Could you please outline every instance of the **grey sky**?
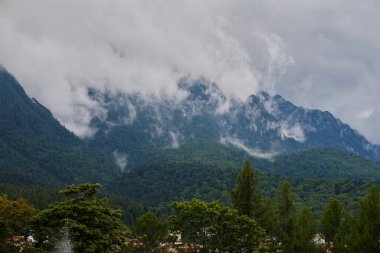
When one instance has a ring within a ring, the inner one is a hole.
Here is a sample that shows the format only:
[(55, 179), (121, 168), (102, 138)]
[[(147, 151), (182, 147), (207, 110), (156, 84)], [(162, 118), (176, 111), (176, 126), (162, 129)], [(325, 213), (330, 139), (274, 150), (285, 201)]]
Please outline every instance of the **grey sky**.
[(380, 22), (380, 2), (376, 0), (265, 0), (164, 0), (70, 0), (0, 0), (0, 62), (21, 81), (28, 93), (50, 108), (56, 116), (69, 128), (81, 135), (89, 134), (87, 125), (92, 115), (104, 113), (100, 107), (86, 97), (86, 87), (92, 86), (113, 91), (177, 94), (175, 83), (181, 76), (205, 77), (218, 83), (226, 93), (244, 98), (250, 94), (262, 89), (274, 93), (278, 93), (298, 105), (330, 111), (365, 135), (374, 142), (380, 143), (380, 101), (377, 96), (380, 92), (380, 33), (377, 27)]

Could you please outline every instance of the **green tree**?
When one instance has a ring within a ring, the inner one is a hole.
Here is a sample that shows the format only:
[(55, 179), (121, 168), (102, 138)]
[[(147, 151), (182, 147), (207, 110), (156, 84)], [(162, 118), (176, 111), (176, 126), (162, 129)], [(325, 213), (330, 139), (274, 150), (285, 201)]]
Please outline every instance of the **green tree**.
[(144, 215), (137, 219), (136, 230), (136, 234), (140, 241), (144, 243), (144, 247), (147, 251), (152, 252), (157, 252), (159, 244), (165, 240), (168, 236), (168, 229), (167, 224), (151, 212), (144, 213)]
[(380, 194), (378, 188), (374, 186), (369, 189), (367, 196), (362, 199), (359, 206), (357, 214), (356, 222), (355, 233), (353, 244), (353, 248), (358, 251), (362, 252), (371, 253), (380, 252)]
[(36, 215), (34, 223), (35, 235), (40, 245), (47, 249), (52, 250), (56, 244), (61, 238), (63, 230), (66, 226), (72, 240), (75, 252), (114, 252), (123, 245), (125, 240), (124, 227), (121, 221), (121, 211), (110, 208), (106, 198), (98, 199), (96, 196), (101, 186), (100, 184), (82, 184), (80, 185), (71, 185), (60, 191), (60, 194), (66, 197), (66, 200), (52, 204), (46, 209), (41, 211)]
[(261, 202), (263, 207), (265, 207), (265, 209), (262, 213), (262, 214), (257, 221), (259, 222), (260, 226), (264, 228), (268, 236), (273, 235), (275, 234), (277, 221), (276, 218), (275, 201), (271, 198), (262, 198)]
[(341, 204), (338, 199), (334, 198), (332, 198), (326, 207), (323, 214), (322, 213), (321, 223), (323, 232), (327, 243), (334, 243), (334, 239), (338, 231), (338, 229), (341, 223), (345, 213), (343, 208)]
[(191, 202), (187, 201), (181, 202), (175, 202), (172, 204), (175, 214), (170, 217), (170, 225), (172, 231), (179, 231), (181, 234), (181, 238), (182, 242), (186, 243), (190, 243), (195, 245), (199, 245), (203, 248), (210, 247), (211, 241), (210, 235), (213, 231), (210, 230), (213, 228), (213, 221), (217, 214), (217, 209), (219, 204), (215, 202), (209, 203), (198, 200), (192, 200)]
[(13, 245), (10, 241), (11, 237), (15, 235), (26, 235), (26, 229), (32, 219), (33, 214), (35, 210), (25, 199), (10, 200), (7, 196), (0, 196), (0, 252), (19, 252), (19, 249)]
[(257, 218), (261, 215), (260, 200), (260, 193), (258, 187), (258, 177), (256, 173), (251, 166), (249, 160), (245, 161), (243, 169), (240, 175), (238, 175), (236, 182), (236, 189), (229, 192), (232, 200), (234, 208), (241, 214)]
[(297, 218), (296, 225), (295, 238), (295, 251), (293, 252), (302, 253), (309, 253), (314, 252), (316, 251), (316, 247), (313, 241), (313, 238), (316, 233), (316, 226), (315, 222), (308, 209), (307, 208), (303, 208)]
[(180, 232), (182, 241), (191, 245), (201, 246), (197, 249), (206, 252), (250, 252), (259, 246), (259, 242), (263, 241), (265, 234), (264, 230), (258, 225), (254, 219), (245, 215), (241, 215), (234, 209), (223, 206), (217, 202), (209, 203), (197, 200), (178, 202), (173, 203), (173, 207), (175, 214), (170, 218), (171, 230)]
[(277, 226), (275, 234), (280, 243), (279, 247), (283, 252), (288, 253), (293, 253), (295, 245), (294, 246), (295, 241), (296, 219), (295, 196), (291, 189), (291, 185), (288, 181), (284, 181), (280, 186), (276, 196), (277, 202)]
[(354, 223), (353, 219), (346, 211), (343, 216), (339, 225), (338, 230), (335, 236), (333, 242), (334, 240), (333, 246), (334, 244), (334, 253), (350, 253), (352, 249), (352, 243), (356, 241), (356, 238), (351, 235), (353, 235), (353, 231)]

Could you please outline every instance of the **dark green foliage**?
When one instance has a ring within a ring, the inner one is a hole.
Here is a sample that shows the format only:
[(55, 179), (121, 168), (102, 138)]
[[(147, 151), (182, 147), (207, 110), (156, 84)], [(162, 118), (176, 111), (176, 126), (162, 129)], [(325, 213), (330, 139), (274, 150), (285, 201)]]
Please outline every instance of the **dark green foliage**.
[(239, 215), (236, 210), (222, 205), (216, 202), (209, 203), (196, 200), (189, 202), (179, 202), (173, 203), (174, 215), (170, 218), (170, 222), (172, 231), (177, 231), (181, 233), (182, 242), (192, 244), (202, 250), (202, 252), (252, 252), (252, 250), (259, 247), (259, 242), (263, 240), (265, 235), (264, 230), (258, 225), (254, 219), (244, 215)]
[(214, 220), (217, 215), (217, 211), (221, 208), (220, 204), (215, 202), (211, 203), (204, 202), (197, 200), (193, 200), (190, 202), (176, 202), (172, 204), (174, 211), (174, 215), (170, 217), (170, 223), (172, 231), (179, 231), (181, 234), (181, 241), (184, 243), (194, 243), (202, 247), (211, 247), (211, 244), (214, 242), (210, 235), (214, 235), (213, 227), (215, 220)]
[(270, 171), (278, 173), (287, 176), (307, 178), (313, 178), (344, 179), (342, 178), (351, 179), (368, 179), (366, 180), (380, 179), (380, 169), (379, 165), (360, 156), (347, 151), (329, 148), (316, 148), (297, 153), (282, 154), (275, 158), (275, 162), (264, 168)]
[(59, 195), (58, 188), (45, 186), (46, 187), (38, 186), (28, 186), (20, 184), (0, 184), (0, 195), (4, 194), (8, 195), (10, 199), (24, 198), (28, 200), (36, 209), (42, 209), (46, 208), (50, 204), (57, 201), (63, 200), (62, 196)]
[(270, 248), (274, 253), (279, 251), (289, 253), (305, 253), (320, 252), (321, 249), (317, 247), (313, 241), (313, 239), (317, 231), (316, 226), (316, 221), (307, 208), (303, 208), (299, 211), (297, 211), (295, 200), (297, 198), (291, 189), (291, 185), (288, 181), (284, 181), (279, 188), (275, 200), (275, 211), (266, 211), (269, 213), (274, 213), (266, 219), (264, 224), (266, 223), (270, 229), (267, 230), (269, 242)]
[(189, 200), (193, 198), (198, 198), (206, 200), (216, 200), (221, 199), (227, 202), (228, 198), (225, 189), (232, 188), (237, 174), (240, 170), (241, 160), (239, 157), (244, 156), (244, 152), (229, 148), (217, 143), (205, 141), (196, 140), (185, 145), (179, 150), (166, 150), (147, 162), (137, 167), (128, 173), (124, 174), (122, 178), (116, 181), (114, 187), (121, 190), (120, 194), (125, 194), (150, 206), (155, 206), (162, 202), (167, 202), (183, 200)]
[(243, 169), (241, 173), (237, 178), (236, 183), (236, 189), (229, 192), (231, 196), (234, 208), (241, 214), (246, 215), (252, 217), (257, 217), (259, 203), (258, 180), (256, 174), (250, 165), (249, 161), (245, 161)]
[(61, 238), (64, 228), (68, 229), (76, 252), (113, 252), (124, 244), (125, 236), (124, 226), (121, 221), (121, 211), (110, 208), (106, 198), (99, 199), (95, 196), (101, 185), (98, 184), (84, 184), (76, 186), (71, 185), (59, 192), (67, 198), (65, 201), (55, 203), (38, 213), (35, 218), (34, 225), (35, 235), (39, 242), (39, 245), (47, 249), (51, 250)]
[(319, 216), (323, 213), (325, 207), (330, 199), (334, 197), (338, 199), (349, 213), (353, 214), (357, 207), (359, 199), (366, 194), (368, 188), (370, 187), (371, 183), (363, 180), (335, 180), (319, 179), (287, 178), (292, 184), (294, 191), (297, 195), (299, 203), (309, 207), (314, 215)]
[(294, 252), (295, 248), (296, 230), (296, 216), (295, 195), (291, 189), (291, 185), (288, 181), (284, 181), (281, 185), (277, 193), (276, 199), (277, 201), (277, 207), (276, 211), (277, 221), (276, 236), (280, 243), (279, 247), (283, 252), (290, 253)]
[(354, 224), (354, 220), (349, 213), (344, 213), (344, 215), (339, 225), (337, 233), (336, 233), (333, 241), (334, 251), (336, 253), (342, 253), (353, 252), (353, 243), (356, 239), (357, 238), (353, 237)]
[(0, 252), (20, 252), (20, 247), (16, 246), (12, 239), (13, 235), (19, 235), (26, 236), (28, 226), (32, 219), (33, 214), (35, 210), (25, 199), (10, 200), (7, 196), (0, 196)]
[(159, 244), (165, 240), (168, 237), (169, 233), (167, 224), (151, 212), (146, 212), (144, 215), (137, 219), (136, 229), (136, 233), (138, 240), (144, 244), (143, 248), (148, 252), (159, 252)]
[(321, 222), (323, 233), (324, 233), (326, 242), (330, 243), (330, 242), (334, 243), (334, 239), (337, 233), (341, 223), (343, 220), (345, 211), (344, 210), (339, 201), (335, 198), (333, 198), (326, 207), (324, 212), (322, 216)]
[(317, 251), (316, 246), (313, 241), (313, 239), (316, 233), (316, 223), (314, 219), (311, 215), (308, 209), (304, 208), (303, 208), (297, 217), (296, 223), (295, 234), (294, 241), (295, 239), (294, 252), (303, 253), (311, 253)]
[(261, 204), (263, 209), (261, 214), (257, 220), (257, 221), (260, 225), (260, 226), (264, 228), (268, 235), (275, 235), (277, 227), (277, 223), (275, 205), (275, 200), (271, 198), (262, 198), (262, 200)]
[(142, 204), (129, 198), (130, 197), (119, 195), (106, 195), (109, 200), (109, 205), (113, 208), (119, 209), (122, 210), (122, 219), (125, 224), (129, 226), (135, 226), (137, 218), (139, 217), (147, 211), (147, 208)]
[[(12, 184), (0, 184), (0, 195), (6, 194), (12, 199), (16, 199), (22, 197), (26, 199), (35, 207), (39, 210), (47, 208), (49, 204), (60, 201), (64, 200), (63, 196), (58, 193), (58, 188), (54, 187), (33, 186), (29, 186)], [(109, 199), (109, 203), (111, 207), (122, 210), (123, 214), (122, 218), (125, 224), (129, 226), (134, 226), (137, 218), (147, 211), (146, 207), (142, 204), (129, 198), (129, 197), (120, 195), (106, 194), (108, 192), (101, 191), (99, 196), (105, 196)]]
[[(122, 195), (126, 195), (149, 206), (156, 206), (163, 202), (167, 202), (183, 200), (190, 200), (195, 197), (206, 201), (219, 200), (228, 203), (229, 199), (225, 189), (235, 188), (235, 180), (241, 171), (241, 161), (248, 158), (244, 152), (234, 148), (210, 141), (195, 140), (182, 145), (177, 149), (169, 149), (125, 174), (113, 184), (113, 189), (117, 190)], [(320, 216), (326, 203), (332, 196), (336, 196), (348, 210), (352, 211), (356, 209), (357, 200), (365, 193), (370, 183), (363, 180), (341, 179), (327, 179), (288, 177), (298, 198), (297, 202), (309, 207), (313, 215)], [(278, 186), (284, 178), (281, 174), (267, 173), (267, 167), (275, 166), (276, 162), (272, 163), (258, 159), (251, 159), (251, 164), (255, 166), (260, 180), (260, 189), (264, 196), (274, 196)]]
[(371, 187), (366, 197), (361, 200), (357, 213), (355, 229), (354, 236), (352, 240), (353, 249), (357, 252), (361, 251), (362, 252), (371, 253), (380, 252), (380, 195), (379, 191), (377, 187)]

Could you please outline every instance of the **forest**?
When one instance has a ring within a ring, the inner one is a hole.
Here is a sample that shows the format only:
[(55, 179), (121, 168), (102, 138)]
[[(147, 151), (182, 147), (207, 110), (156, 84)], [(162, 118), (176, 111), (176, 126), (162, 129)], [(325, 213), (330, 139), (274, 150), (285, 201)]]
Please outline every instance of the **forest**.
[[(0, 252), (7, 252), (288, 252), (380, 252), (380, 195), (377, 185), (368, 186), (363, 194), (356, 202), (354, 210), (346, 209), (339, 199), (331, 197), (323, 207), (319, 215), (312, 212), (308, 206), (300, 202), (291, 183), (285, 180), (280, 183), (273, 196), (268, 195), (260, 189), (261, 177), (247, 160), (237, 176), (233, 187), (226, 189), (229, 201), (208, 201), (196, 199), (173, 201), (164, 209), (144, 206), (130, 199), (101, 194), (101, 184), (86, 184), (68, 185), (55, 194), (50, 194), (54, 189), (48, 189), (44, 192), (30, 191), (31, 202), (24, 198), (16, 198), (4, 195), (0, 197)], [(39, 208), (32, 204), (34, 196), (43, 195), (50, 196), (46, 203), (41, 203)], [(124, 206), (123, 212), (119, 207)]]

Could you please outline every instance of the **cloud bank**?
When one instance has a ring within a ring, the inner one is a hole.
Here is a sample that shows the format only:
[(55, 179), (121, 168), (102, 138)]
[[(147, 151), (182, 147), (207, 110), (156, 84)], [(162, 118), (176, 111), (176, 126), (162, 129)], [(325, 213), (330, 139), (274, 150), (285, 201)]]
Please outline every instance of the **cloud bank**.
[(104, 109), (87, 97), (87, 88), (92, 87), (101, 90), (177, 95), (176, 82), (184, 76), (195, 78), (203, 77), (217, 83), (225, 93), (245, 99), (248, 95), (261, 90), (280, 94), (297, 104), (330, 111), (379, 144), (380, 136), (377, 132), (380, 126), (380, 101), (376, 98), (380, 91), (380, 34), (375, 27), (379, 20), (380, 4), (377, 0), (338, 0), (334, 1), (276, 0), (259, 1), (237, 0), (168, 0), (164, 1), (142, 0), (83, 0), (79, 1), (51, 0), (2, 0), (0, 4), (0, 62), (19, 79), (29, 94), (51, 109), (54, 115), (67, 127), (82, 136), (91, 135), (88, 124), (93, 116), (104, 114)]

